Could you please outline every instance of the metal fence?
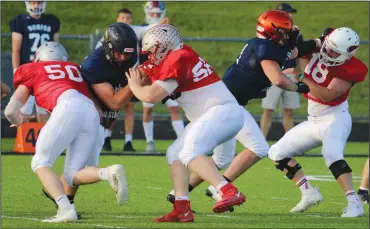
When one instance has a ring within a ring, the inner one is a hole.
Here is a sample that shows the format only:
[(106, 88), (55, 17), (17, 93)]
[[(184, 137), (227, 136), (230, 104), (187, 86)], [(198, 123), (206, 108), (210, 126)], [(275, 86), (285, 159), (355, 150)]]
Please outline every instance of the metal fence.
[[(102, 36), (101, 32), (98, 28), (94, 34), (84, 35), (61, 35), (60, 39), (63, 44), (71, 52), (69, 52), (71, 60), (80, 63), (89, 53), (95, 49), (95, 46)], [(1, 33), (2, 40), (1, 43), (1, 76), (2, 80), (9, 85), (12, 85), (12, 76), (13, 74), (11, 60), (11, 33)], [(193, 45), (200, 47), (197, 43), (207, 43), (207, 45), (223, 42), (231, 45), (235, 45), (235, 43), (246, 43), (251, 38), (232, 38), (210, 37), (184, 37), (184, 41), (190, 42)], [(260, 101), (256, 100), (248, 104), (248, 108), (255, 117), (259, 118), (261, 112)], [(361, 90), (366, 92), (357, 95), (352, 100), (356, 103), (364, 99), (368, 100), (369, 95), (367, 90)], [(368, 111), (364, 113), (362, 110), (355, 113), (355, 115), (357, 120), (361, 120), (368, 121)], [(300, 113), (303, 117), (306, 112), (306, 106), (301, 106), (297, 113)], [(214, 50), (209, 49), (204, 52), (210, 52), (211, 59), (216, 54)], [(1, 104), (1, 108), (4, 109), (8, 101), (9, 100), (3, 100)], [(369, 40), (362, 40), (360, 44), (369, 44)], [(216, 69), (218, 68), (217, 64), (225, 66), (225, 63), (215, 63)], [(279, 120), (281, 117), (281, 111), (280, 114), (275, 118)], [(368, 85), (360, 85), (358, 86), (367, 88)], [(233, 56), (237, 53), (229, 54)], [(359, 102), (359, 106), (363, 106)], [(304, 99), (300, 100), (304, 102)]]

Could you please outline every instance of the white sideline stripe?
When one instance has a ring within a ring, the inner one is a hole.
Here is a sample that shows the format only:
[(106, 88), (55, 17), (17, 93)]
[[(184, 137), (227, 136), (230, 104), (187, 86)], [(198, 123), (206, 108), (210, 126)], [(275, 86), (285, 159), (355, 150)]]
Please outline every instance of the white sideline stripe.
[[(77, 223), (79, 222), (73, 224), (78, 224), (82, 225), (91, 226), (102, 228), (120, 228), (125, 229), (128, 227), (119, 227), (107, 225), (99, 224), (82, 223)], [(6, 216), (3, 215), (2, 218), (17, 219), (21, 219), (33, 221), (37, 221), (41, 222), (42, 219), (34, 218), (22, 217)]]
[(207, 215), (205, 216), (212, 217), (225, 218), (233, 218), (233, 217), (225, 215)]

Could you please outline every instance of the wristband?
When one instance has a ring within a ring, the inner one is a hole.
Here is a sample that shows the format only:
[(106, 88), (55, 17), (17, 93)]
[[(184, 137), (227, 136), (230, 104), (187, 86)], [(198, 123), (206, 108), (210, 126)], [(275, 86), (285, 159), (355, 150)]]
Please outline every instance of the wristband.
[(299, 77), (299, 82), (303, 82), (302, 81), (304, 77), (304, 74), (300, 73), (302, 74), (299, 74), (298, 79)]

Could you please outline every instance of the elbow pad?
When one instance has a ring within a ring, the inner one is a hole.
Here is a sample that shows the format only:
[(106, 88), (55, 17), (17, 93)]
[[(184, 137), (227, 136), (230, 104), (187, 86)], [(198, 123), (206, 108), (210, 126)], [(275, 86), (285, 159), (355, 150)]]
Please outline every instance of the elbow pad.
[(4, 114), (11, 124), (18, 125), (22, 124), (23, 120), (22, 116), (20, 114), (20, 110), (23, 106), (25, 104), (23, 104), (13, 97), (11, 97), (9, 102), (5, 109)]

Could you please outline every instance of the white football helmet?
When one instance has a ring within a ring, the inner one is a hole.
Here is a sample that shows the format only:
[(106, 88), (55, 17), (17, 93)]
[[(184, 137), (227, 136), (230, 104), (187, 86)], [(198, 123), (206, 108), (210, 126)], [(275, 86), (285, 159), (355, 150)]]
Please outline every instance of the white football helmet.
[(183, 48), (183, 41), (181, 36), (177, 28), (171, 25), (167, 24), (161, 24), (151, 27), (146, 33), (143, 38), (142, 43), (142, 53), (148, 53), (150, 61), (154, 64), (159, 65), (163, 59), (167, 56), (170, 51), (174, 51)]
[(46, 61), (58, 60), (61, 61), (67, 61), (68, 59), (68, 55), (66, 49), (60, 44), (56, 42), (50, 41), (40, 46), (36, 51), (35, 56), (33, 62)]
[[(160, 22), (165, 16), (166, 12), (166, 8), (164, 2), (160, 1), (148, 1), (144, 6), (144, 10), (146, 17), (145, 19), (148, 24), (155, 24)], [(159, 17), (153, 16), (150, 14), (159, 14)]]
[(40, 15), (44, 13), (46, 8), (46, 1), (39, 1), (37, 2), (42, 2), (42, 4), (40, 5), (35, 6), (31, 6), (31, 1), (25, 1), (26, 7), (28, 13), (31, 13), (35, 15)]
[[(321, 47), (320, 54), (320, 60), (324, 65), (329, 66), (336, 66), (340, 65), (344, 63), (348, 60), (355, 54), (359, 47), (360, 43), (360, 39), (358, 35), (355, 31), (350, 28), (345, 27), (341, 27), (336, 29), (327, 36), (324, 41)], [(338, 57), (333, 57), (333, 54), (327, 53), (331, 51), (336, 53), (334, 54)]]

